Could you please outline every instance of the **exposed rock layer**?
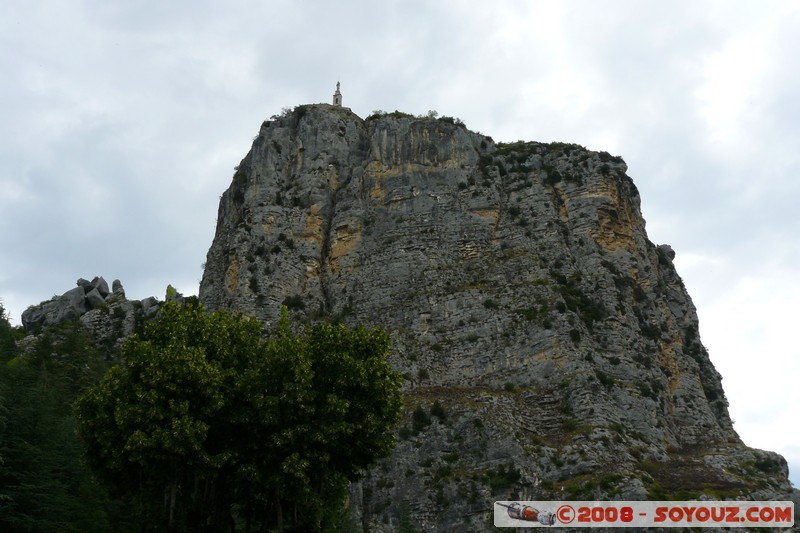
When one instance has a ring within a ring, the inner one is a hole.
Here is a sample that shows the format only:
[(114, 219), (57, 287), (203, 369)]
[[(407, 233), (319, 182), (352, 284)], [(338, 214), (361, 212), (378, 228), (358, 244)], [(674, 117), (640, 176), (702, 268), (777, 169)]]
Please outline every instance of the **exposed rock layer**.
[(786, 463), (778, 454), (749, 449), (741, 443), (732, 426), (719, 377), (699, 339), (696, 311), (673, 265), (674, 250), (648, 241), (637, 192), (622, 159), (571, 144), (497, 143), (450, 120), (420, 119), (395, 113), (363, 120), (344, 108), (314, 104), (265, 122), (220, 202), (217, 231), (207, 258), (199, 299), (209, 307), (243, 310), (270, 325), (284, 303), (298, 315), (387, 328), (393, 339), (392, 363), (407, 376), (408, 414), (395, 454), (353, 489), (353, 498), (373, 531), (392, 530), (403, 520), (415, 521), (426, 530), (484, 530), (495, 498), (548, 499), (738, 497), (785, 500), (791, 494)]

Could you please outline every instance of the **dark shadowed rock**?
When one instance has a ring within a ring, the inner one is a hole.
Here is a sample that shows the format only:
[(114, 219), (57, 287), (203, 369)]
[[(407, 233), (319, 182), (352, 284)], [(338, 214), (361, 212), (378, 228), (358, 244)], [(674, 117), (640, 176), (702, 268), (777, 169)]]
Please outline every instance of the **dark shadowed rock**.
[(89, 309), (97, 309), (106, 306), (106, 302), (100, 291), (95, 287), (85, 295), (86, 299)]
[(101, 277), (95, 277), (91, 282), (93, 287), (99, 292), (100, 296), (104, 298), (109, 295), (109, 287), (106, 281)]
[(159, 301), (154, 297), (149, 297), (141, 300), (141, 307), (143, 315), (147, 318), (151, 318), (156, 316), (159, 310), (160, 306)]
[(671, 261), (675, 259), (675, 253), (671, 246), (666, 244), (662, 244), (657, 247), (658, 251)]
[(143, 312), (147, 312), (150, 308), (154, 307), (158, 302), (158, 300), (154, 297), (150, 297), (143, 299), (141, 302)]

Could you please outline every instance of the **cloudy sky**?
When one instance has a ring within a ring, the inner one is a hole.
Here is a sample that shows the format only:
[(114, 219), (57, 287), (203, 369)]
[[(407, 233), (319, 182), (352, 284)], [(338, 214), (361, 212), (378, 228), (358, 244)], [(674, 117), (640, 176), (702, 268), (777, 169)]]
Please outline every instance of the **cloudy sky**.
[(699, 311), (702, 339), (723, 379), (736, 429), (748, 445), (778, 451), (789, 460), (793, 483), (800, 487), (800, 349), (794, 335), (800, 316), (800, 219), (798, 215), (800, 152), (800, 3), (795, 1), (647, 1), (643, 0), (521, 1), (353, 1), (175, 0), (61, 1), (9, 0), (0, 21), (0, 296), (16, 324), (24, 308), (72, 288), (78, 277), (121, 278), (129, 297), (160, 296), (169, 282), (186, 294), (196, 294), (205, 256), (213, 236), (218, 200), (265, 118), (301, 103), (329, 102), (336, 82), (341, 80), (344, 104), (363, 117), (378, 109), (422, 114), (434, 108), (499, 141), (531, 140), (571, 142), (623, 156), (640, 191), (650, 240), (674, 246), (677, 266)]

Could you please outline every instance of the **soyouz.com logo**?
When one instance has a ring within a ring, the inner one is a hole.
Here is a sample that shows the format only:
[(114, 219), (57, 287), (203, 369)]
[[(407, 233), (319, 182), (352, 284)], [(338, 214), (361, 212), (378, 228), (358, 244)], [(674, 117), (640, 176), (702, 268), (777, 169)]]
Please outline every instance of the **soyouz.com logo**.
[(719, 527), (791, 527), (794, 523), (794, 503), (790, 501), (571, 501), (499, 501), (494, 503), (494, 526), (499, 527)]

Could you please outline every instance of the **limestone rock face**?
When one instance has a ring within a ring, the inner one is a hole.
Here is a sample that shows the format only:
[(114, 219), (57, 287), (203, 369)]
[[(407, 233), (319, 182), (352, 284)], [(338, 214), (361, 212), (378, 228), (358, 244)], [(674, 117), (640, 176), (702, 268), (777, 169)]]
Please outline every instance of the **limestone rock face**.
[(283, 303), (306, 319), (338, 319), (349, 325), (384, 326), (393, 338), (391, 361), (406, 377), (407, 413), (394, 454), (352, 489), (352, 501), (373, 531), (393, 531), (406, 514), (425, 531), (484, 531), (491, 518), (491, 502), (497, 499), (557, 499), (711, 497), (793, 498), (785, 460), (776, 454), (746, 448), (733, 429), (719, 375), (700, 341), (696, 311), (673, 264), (674, 250), (648, 241), (638, 192), (621, 158), (570, 144), (526, 142), (498, 144), (450, 119), (415, 118), (398, 113), (362, 119), (342, 107), (314, 104), (264, 123), (220, 201), (217, 228), (200, 288), (200, 299), (208, 308), (239, 310), (273, 324)]

